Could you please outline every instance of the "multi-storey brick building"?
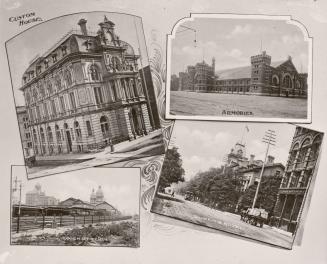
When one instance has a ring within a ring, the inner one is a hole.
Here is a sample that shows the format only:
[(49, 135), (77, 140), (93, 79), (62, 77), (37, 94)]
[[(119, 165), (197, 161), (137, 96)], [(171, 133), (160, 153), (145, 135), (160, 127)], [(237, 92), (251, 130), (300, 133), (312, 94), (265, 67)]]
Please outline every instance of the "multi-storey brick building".
[(139, 65), (140, 56), (136, 54), (132, 46), (119, 38), (115, 31), (115, 24), (105, 17), (103, 22), (99, 23), (99, 29), (96, 33), (88, 32), (85, 19), (79, 20), (80, 31), (71, 31), (46, 53), (32, 62), (23, 75), (23, 83), (20, 89), (24, 94), (26, 107), (29, 117), (29, 126), (35, 155), (47, 155), (77, 152), (85, 152), (103, 147), (108, 144), (134, 139), (138, 136), (146, 135), (155, 128), (159, 128), (157, 122), (160, 118), (154, 118), (157, 112), (149, 98), (149, 94), (147, 83), (148, 79)]
[(308, 190), (309, 189), (311, 180), (315, 171), (323, 136), (322, 133), (311, 130), (301, 127), (297, 127), (293, 139), (289, 153), (289, 156), (286, 169), (283, 175), (283, 179), (279, 190), (277, 200), (274, 211), (275, 219), (275, 225), (280, 228), (288, 231), (294, 233), (300, 217)]
[(31, 155), (34, 153), (31, 153), (32, 147), (32, 143), (31, 134), (29, 128), (29, 120), (27, 111), (25, 106), (17, 106), (16, 109), (18, 121), (19, 128), (24, 154), (26, 157)]
[(183, 72), (179, 73), (179, 89), (177, 90), (183, 91), (187, 90), (188, 91), (193, 91), (204, 92), (209, 90), (213, 90), (215, 78), (215, 60), (213, 57), (212, 62), (212, 66), (208, 65), (205, 61), (198, 63), (194, 66), (188, 66), (186, 72)]
[[(212, 66), (205, 65), (205, 63), (199, 64), (199, 68), (206, 67), (205, 71), (196, 69), (196, 73), (203, 72), (206, 74), (199, 75), (195, 75), (195, 78), (192, 78), (192, 71), (188, 70), (183, 76), (185, 78), (187, 77), (189, 81), (188, 86), (182, 85), (180, 90), (186, 90), (206, 92), (212, 92), (238, 94), (247, 94), (273, 96), (296, 97), (301, 97), (306, 98), (308, 89), (307, 84), (307, 73), (299, 73), (292, 62), (290, 55), (286, 61), (271, 62), (271, 57), (264, 50), (262, 54), (251, 56), (251, 66), (240, 67), (231, 69), (222, 70), (215, 72), (215, 61), (213, 60)], [(194, 89), (190, 89), (189, 87), (194, 87)]]

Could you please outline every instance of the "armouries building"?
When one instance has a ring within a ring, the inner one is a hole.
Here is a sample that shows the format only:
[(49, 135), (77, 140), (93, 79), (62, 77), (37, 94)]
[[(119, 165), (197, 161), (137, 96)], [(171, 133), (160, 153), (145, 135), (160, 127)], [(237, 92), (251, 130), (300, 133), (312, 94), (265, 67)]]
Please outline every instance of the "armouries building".
[(79, 24), (81, 31), (71, 31), (43, 56), (38, 58), (33, 61), (23, 75), (23, 83), (20, 89), (24, 94), (26, 107), (29, 117), (29, 126), (35, 155), (47, 155), (77, 152), (85, 152), (103, 147), (111, 142), (116, 143), (137, 138), (146, 134), (159, 127), (156, 106), (149, 97), (153, 95), (153, 91), (147, 91), (154, 86), (147, 84), (149, 79), (139, 67), (138, 61), (140, 56), (136, 55), (132, 46), (119, 38), (115, 31), (115, 24), (104, 17), (104, 21), (99, 24), (100, 28), (97, 33), (87, 32), (86, 19), (80, 19)]
[(296, 229), (303, 207), (305, 200), (316, 166), (322, 141), (323, 135), (322, 133), (300, 127), (297, 127), (293, 139), (289, 153), (289, 157), (280, 188), (279, 188), (277, 200), (274, 211), (275, 219), (275, 225), (280, 228), (288, 231), (294, 233)]
[[(187, 79), (187, 81), (180, 81), (180, 90), (188, 90), (206, 92), (212, 92), (236, 94), (248, 94), (273, 96), (296, 97), (307, 98), (307, 73), (299, 73), (292, 62), (290, 55), (286, 61), (271, 62), (271, 57), (264, 50), (261, 54), (250, 57), (251, 65), (249, 66), (217, 71), (215, 72), (215, 65), (214, 59), (211, 67), (207, 65), (208, 71), (198, 70), (193, 66), (188, 66), (187, 72), (182, 73), (183, 80)], [(195, 87), (197, 83), (203, 83), (204, 85), (197, 89)], [(207, 75), (206, 82), (203, 81), (203, 71)], [(211, 84), (210, 79), (214, 79), (214, 84)], [(182, 84), (187, 83), (187, 86)], [(193, 89), (188, 88), (193, 86)]]

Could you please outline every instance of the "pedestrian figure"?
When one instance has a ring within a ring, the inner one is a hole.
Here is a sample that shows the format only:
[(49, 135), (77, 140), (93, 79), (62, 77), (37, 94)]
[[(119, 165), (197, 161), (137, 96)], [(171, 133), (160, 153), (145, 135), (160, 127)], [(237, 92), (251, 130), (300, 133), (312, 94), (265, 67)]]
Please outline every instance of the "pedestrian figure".
[(114, 145), (111, 138), (110, 140), (109, 138), (110, 152), (111, 153), (112, 153), (116, 150), (114, 150)]

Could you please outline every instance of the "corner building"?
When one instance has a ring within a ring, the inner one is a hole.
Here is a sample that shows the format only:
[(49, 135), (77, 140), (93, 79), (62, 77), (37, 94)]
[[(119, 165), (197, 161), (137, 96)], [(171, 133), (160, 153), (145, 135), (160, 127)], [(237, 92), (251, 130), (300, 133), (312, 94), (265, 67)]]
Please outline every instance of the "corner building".
[(300, 127), (297, 127), (293, 139), (289, 153), (288, 161), (278, 193), (277, 199), (274, 211), (275, 219), (275, 225), (279, 228), (294, 233), (300, 218), (305, 200), (306, 195), (310, 186), (311, 180), (315, 171), (317, 161), (322, 141), (323, 135), (322, 133)]
[(24, 94), (26, 107), (29, 117), (29, 126), (32, 138), (35, 155), (51, 155), (65, 153), (87, 152), (93, 149), (103, 148), (111, 142), (114, 144), (148, 134), (153, 128), (149, 117), (151, 109), (146, 86), (142, 80), (142, 69), (139, 69), (138, 60), (140, 56), (136, 55), (132, 46), (119, 38), (115, 31), (115, 24), (104, 17), (104, 21), (99, 24), (99, 29), (96, 33), (88, 32), (85, 19), (79, 20), (80, 31), (70, 31), (44, 55), (35, 59), (30, 65), (23, 75), (23, 83), (20, 89)]

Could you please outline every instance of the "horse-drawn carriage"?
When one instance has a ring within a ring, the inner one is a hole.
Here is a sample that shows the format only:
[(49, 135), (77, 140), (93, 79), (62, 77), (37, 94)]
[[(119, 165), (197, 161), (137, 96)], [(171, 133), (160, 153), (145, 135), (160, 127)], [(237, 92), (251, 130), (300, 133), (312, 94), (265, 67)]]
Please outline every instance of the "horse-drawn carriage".
[(260, 227), (263, 227), (263, 224), (267, 221), (268, 217), (268, 213), (265, 209), (253, 208), (248, 208), (247, 210), (243, 210), (241, 213), (241, 220), (252, 225), (256, 226), (259, 224)]

